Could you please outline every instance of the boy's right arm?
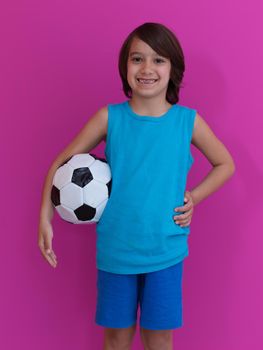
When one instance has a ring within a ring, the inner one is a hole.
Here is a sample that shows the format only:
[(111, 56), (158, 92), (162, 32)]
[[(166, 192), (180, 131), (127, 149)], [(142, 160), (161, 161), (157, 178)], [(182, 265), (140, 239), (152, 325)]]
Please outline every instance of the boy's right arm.
[[(108, 114), (107, 106), (106, 106), (99, 109), (89, 120), (69, 144), (56, 158), (53, 162), (48, 172), (43, 185), (40, 214), (39, 245), (41, 249), (42, 253), (44, 253), (44, 248), (51, 248), (52, 230), (46, 228), (49, 228), (53, 217), (54, 209), (51, 199), (51, 192), (53, 180), (56, 171), (67, 159), (76, 154), (83, 153), (87, 153), (98, 145), (101, 141), (106, 139), (107, 132)], [(43, 241), (43, 235), (45, 236)]]

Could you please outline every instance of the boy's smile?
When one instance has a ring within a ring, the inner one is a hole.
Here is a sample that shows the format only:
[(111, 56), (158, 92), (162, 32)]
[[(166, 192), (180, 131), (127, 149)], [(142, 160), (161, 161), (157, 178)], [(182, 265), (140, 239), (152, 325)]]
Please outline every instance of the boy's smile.
[(154, 83), (158, 81), (158, 79), (151, 79), (137, 78), (138, 84), (143, 85), (141, 86), (145, 86), (149, 85), (152, 86)]

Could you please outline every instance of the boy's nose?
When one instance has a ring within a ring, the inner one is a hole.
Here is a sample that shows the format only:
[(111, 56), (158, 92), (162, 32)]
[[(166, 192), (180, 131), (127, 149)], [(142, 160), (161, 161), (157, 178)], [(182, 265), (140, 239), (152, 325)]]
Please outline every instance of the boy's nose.
[(144, 72), (151, 72), (153, 71), (153, 67), (151, 62), (149, 61), (145, 61), (142, 66), (141, 71)]

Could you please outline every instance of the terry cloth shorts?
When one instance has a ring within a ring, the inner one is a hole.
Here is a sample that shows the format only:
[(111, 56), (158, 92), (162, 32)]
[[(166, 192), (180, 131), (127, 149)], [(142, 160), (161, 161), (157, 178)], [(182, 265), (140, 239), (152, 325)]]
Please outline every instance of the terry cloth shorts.
[(140, 326), (146, 329), (156, 330), (174, 329), (183, 326), (182, 311), (182, 284), (183, 260), (173, 266), (157, 271), (139, 274), (120, 274), (112, 273), (97, 269), (97, 301), (95, 321), (100, 326), (112, 328), (125, 328), (136, 324), (138, 304), (140, 307)]

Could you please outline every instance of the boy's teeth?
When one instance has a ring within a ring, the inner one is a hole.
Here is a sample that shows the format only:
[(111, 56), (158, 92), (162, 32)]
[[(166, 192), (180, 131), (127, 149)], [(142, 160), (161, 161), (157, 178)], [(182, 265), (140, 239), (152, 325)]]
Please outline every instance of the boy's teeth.
[(140, 82), (145, 83), (151, 83), (155, 82), (156, 79), (138, 79)]

